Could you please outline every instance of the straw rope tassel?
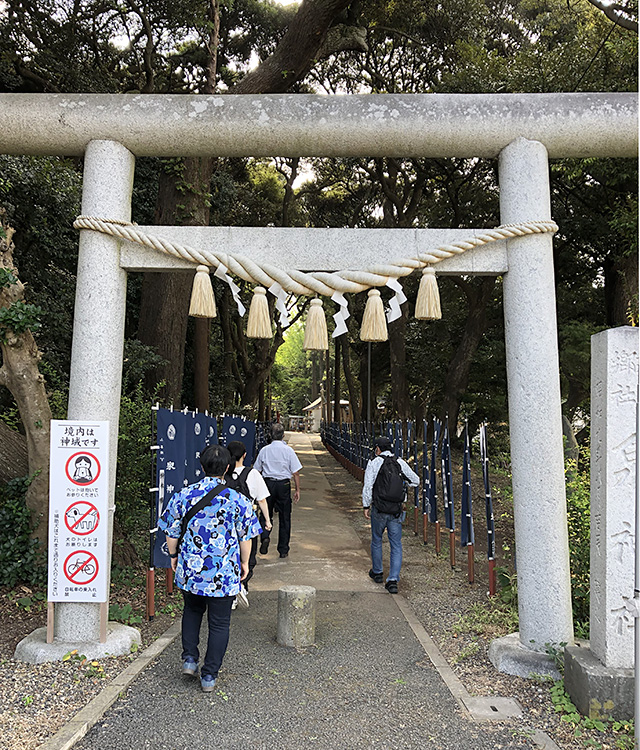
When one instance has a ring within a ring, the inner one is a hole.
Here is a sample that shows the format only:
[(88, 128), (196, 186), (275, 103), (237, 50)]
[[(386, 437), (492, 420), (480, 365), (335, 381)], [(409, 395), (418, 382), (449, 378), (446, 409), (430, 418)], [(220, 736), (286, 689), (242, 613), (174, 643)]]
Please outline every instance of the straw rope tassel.
[(367, 342), (377, 342), (386, 341), (388, 338), (387, 326), (383, 302), (378, 289), (371, 289), (368, 293), (368, 298), (363, 317), (360, 335), (361, 340)]
[(205, 265), (198, 265), (196, 271), (193, 284), (189, 311), (189, 315), (193, 317), (204, 318), (212, 318), (216, 317), (216, 311), (215, 298), (209, 273), (210, 269)]
[(318, 297), (311, 300), (309, 311), (308, 310), (303, 347), (306, 350), (328, 350), (328, 335), (327, 326), (322, 301)]
[(415, 313), (415, 318), (422, 320), (434, 320), (442, 318), (439, 292), (435, 270), (432, 266), (428, 266), (423, 269), (423, 273), (420, 284), (416, 302)]
[(272, 338), (272, 328), (266, 296), (266, 288), (259, 286), (254, 289), (254, 294), (251, 302), (247, 326), (247, 335), (249, 338), (268, 339)]

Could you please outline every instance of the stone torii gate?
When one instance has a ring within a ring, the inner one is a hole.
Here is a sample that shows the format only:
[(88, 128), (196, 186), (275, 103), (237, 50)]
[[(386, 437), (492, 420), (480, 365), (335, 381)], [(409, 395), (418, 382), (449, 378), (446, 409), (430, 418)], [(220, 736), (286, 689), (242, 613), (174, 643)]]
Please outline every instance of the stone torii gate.
[[(0, 153), (84, 156), (82, 214), (129, 222), (135, 156), (499, 157), (501, 224), (551, 220), (548, 157), (636, 157), (638, 134), (636, 94), (587, 94), (396, 95), (332, 96), (283, 95), (263, 96), (0, 95)], [(504, 309), (516, 545), (518, 551), (519, 635), (506, 646), (509, 664), (524, 665), (524, 673), (537, 670), (530, 663), (548, 644), (573, 643), (552, 241), (551, 234), (536, 234), (499, 242), (438, 263), (438, 274), (503, 274)], [(127, 271), (193, 269), (194, 265), (85, 229), (80, 237), (68, 418), (110, 421), (110, 521), (113, 513)], [(383, 263), (475, 234), (473, 230), (429, 230), (297, 229), (214, 227), (147, 227), (153, 234), (199, 247), (250, 254), (253, 259), (299, 270), (339, 270)], [(56, 640), (82, 643), (84, 654), (128, 651), (128, 645), (100, 644), (100, 605), (67, 603), (56, 606)]]

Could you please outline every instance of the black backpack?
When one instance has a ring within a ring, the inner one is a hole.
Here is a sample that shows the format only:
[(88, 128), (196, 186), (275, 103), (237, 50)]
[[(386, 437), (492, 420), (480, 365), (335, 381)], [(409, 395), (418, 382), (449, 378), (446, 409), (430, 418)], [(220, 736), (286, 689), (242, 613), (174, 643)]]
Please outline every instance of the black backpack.
[(402, 513), (405, 494), (403, 476), (400, 464), (394, 456), (383, 456), (383, 461), (373, 486), (373, 504), (378, 512), (392, 515), (397, 517)]
[(244, 466), (237, 478), (234, 478), (233, 471), (229, 471), (225, 476), (224, 479), (226, 486), (239, 492), (249, 500), (252, 501), (247, 482), (248, 475), (251, 470), (251, 466)]

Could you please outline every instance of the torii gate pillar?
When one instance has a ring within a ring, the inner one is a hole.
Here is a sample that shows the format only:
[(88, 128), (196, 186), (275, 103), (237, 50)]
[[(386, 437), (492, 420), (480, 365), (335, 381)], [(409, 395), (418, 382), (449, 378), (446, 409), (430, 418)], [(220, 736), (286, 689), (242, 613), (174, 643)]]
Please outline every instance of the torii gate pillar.
[[(500, 671), (527, 676), (531, 672), (545, 672), (544, 664), (532, 663), (536, 652), (544, 652), (546, 644), (573, 643), (573, 638), (559, 370), (552, 237), (547, 233), (507, 240), (508, 272), (503, 276), (506, 353), (519, 610), (519, 633), (491, 643), (490, 658)], [(499, 163), (501, 224), (551, 219), (547, 149), (542, 143), (518, 137), (500, 152)]]
[[(74, 420), (97, 420), (109, 422), (109, 500), (107, 562), (110, 568), (111, 559), (119, 418), (126, 304), (127, 273), (120, 265), (120, 242), (114, 238), (91, 231), (82, 231), (80, 235), (68, 409), (68, 418)], [(58, 602), (55, 606), (54, 641), (45, 644), (46, 628), (39, 628), (19, 643), (14, 658), (33, 663), (61, 659), (66, 652), (78, 647), (89, 659), (129, 653), (132, 644), (141, 642), (139, 630), (114, 622), (107, 623), (107, 604)], [(87, 145), (84, 160), (82, 215), (106, 215), (122, 221), (130, 221), (135, 158), (130, 151), (116, 141), (94, 140)]]

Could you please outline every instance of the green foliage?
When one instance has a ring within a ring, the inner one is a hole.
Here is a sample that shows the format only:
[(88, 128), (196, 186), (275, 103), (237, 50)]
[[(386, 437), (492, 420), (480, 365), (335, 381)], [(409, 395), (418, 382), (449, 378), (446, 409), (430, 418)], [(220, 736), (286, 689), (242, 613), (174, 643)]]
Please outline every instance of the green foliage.
[(17, 278), (12, 272), (12, 271), (6, 268), (0, 268), (0, 289), (6, 287), (13, 285), (17, 283)]
[(88, 658), (84, 654), (80, 654), (76, 648), (63, 656), (61, 661), (76, 665), (79, 672), (79, 676), (90, 678), (95, 677), (101, 678), (105, 677), (104, 669), (97, 660), (89, 662)]
[(142, 622), (142, 616), (135, 613), (130, 602), (123, 605), (115, 604), (116, 603), (110, 605), (109, 610), (109, 619), (115, 621), (128, 625), (135, 625)]
[(518, 597), (517, 574), (510, 572), (508, 568), (504, 566), (500, 566), (495, 569), (496, 576), (496, 580), (500, 590), (499, 595), (500, 600), (505, 604), (517, 608)]
[(590, 593), (590, 495), (589, 452), (587, 448), (581, 448), (580, 465), (585, 469), (578, 469), (573, 462), (567, 462), (566, 475), (568, 532), (569, 540), (573, 615), (583, 637), (588, 628)]
[(496, 599), (485, 602), (475, 603), (465, 615), (460, 616), (451, 629), (454, 634), (470, 633), (495, 637), (516, 631), (518, 627), (518, 617), (517, 608), (510, 602), (506, 603)]
[(149, 485), (152, 461), (150, 449), (152, 438), (152, 421), (150, 407), (153, 399), (144, 389), (140, 382), (131, 393), (122, 395), (121, 402), (118, 442), (118, 461), (116, 481), (116, 516), (126, 534), (130, 534), (134, 530), (142, 528), (147, 518), (149, 505)]
[(300, 415), (304, 406), (310, 403), (310, 360), (303, 348), (304, 336), (304, 324), (299, 320), (287, 330), (284, 342), (277, 352), (274, 366), (271, 373), (271, 381), (274, 396), (279, 400), (285, 413)]
[(620, 750), (631, 750), (634, 744), (634, 727), (632, 721), (610, 721), (603, 719), (582, 716), (566, 692), (563, 681), (559, 680), (554, 683), (550, 690), (550, 696), (556, 713), (561, 714), (560, 720), (574, 726), (574, 737), (580, 739), (584, 747), (603, 747), (597, 738), (600, 733), (611, 732), (616, 736), (616, 747)]
[(19, 300), (6, 307), (0, 307), (0, 340), (6, 344), (9, 334), (19, 335), (28, 330), (34, 332), (38, 330), (41, 324), (38, 318), (44, 313), (41, 307)]
[(16, 600), (17, 606), (30, 613), (34, 609), (40, 609), (46, 604), (46, 594), (40, 590), (27, 596), (21, 597)]
[(20, 582), (30, 585), (42, 585), (46, 580), (46, 571), (44, 555), (37, 540), (31, 538), (30, 513), (25, 503), (25, 495), (32, 478), (18, 478), (10, 481), (0, 488), (0, 528), (4, 530), (0, 542), (0, 585), (13, 587)]

